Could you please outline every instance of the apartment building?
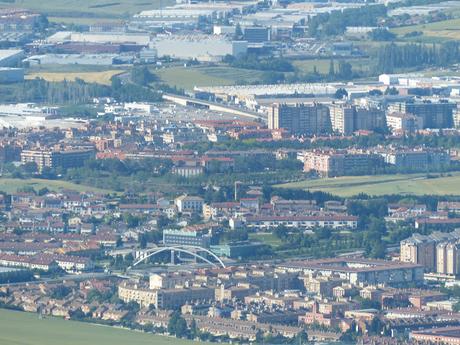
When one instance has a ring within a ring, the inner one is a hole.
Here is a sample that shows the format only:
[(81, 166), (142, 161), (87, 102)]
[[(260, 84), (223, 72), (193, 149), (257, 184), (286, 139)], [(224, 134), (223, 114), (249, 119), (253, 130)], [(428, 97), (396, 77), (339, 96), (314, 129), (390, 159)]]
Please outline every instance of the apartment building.
[(329, 107), (332, 129), (333, 131), (344, 135), (350, 135), (354, 132), (355, 128), (354, 124), (355, 108), (351, 105), (340, 105), (334, 104)]
[(377, 154), (361, 152), (347, 151), (323, 151), (318, 150), (305, 152), (303, 156), (304, 166), (304, 172), (315, 171), (321, 176), (328, 177), (334, 177), (348, 175), (357, 175), (372, 174), (375, 170), (377, 168), (383, 165), (383, 158)]
[(451, 161), (449, 151), (434, 149), (414, 148), (416, 149), (401, 148), (389, 149), (385, 148), (385, 149), (378, 151), (384, 159), (385, 163), (392, 165), (399, 169), (414, 171), (437, 171), (449, 167)]
[(128, 281), (124, 281), (118, 287), (118, 295), (120, 299), (127, 303), (134, 301), (144, 308), (153, 305), (157, 309), (173, 309), (178, 308), (189, 302), (204, 301), (213, 301), (215, 297), (215, 291), (213, 288), (203, 287), (176, 288), (170, 289), (153, 289), (134, 283)]
[(142, 287), (136, 284), (133, 284), (127, 281), (122, 283), (118, 287), (118, 297), (122, 300), (127, 303), (134, 301), (143, 307), (147, 307), (151, 305), (157, 305), (158, 297), (158, 290), (153, 290), (146, 287)]
[(400, 242), (400, 261), (414, 263), (423, 265), (428, 272), (435, 272), (440, 274), (456, 276), (460, 274), (460, 245), (458, 242), (460, 238), (460, 231), (457, 230), (450, 233), (435, 232), (430, 235), (421, 235), (417, 233), (412, 235), (411, 237)]
[(460, 274), (460, 245), (457, 243), (439, 243), (436, 248), (437, 269), (436, 273), (456, 276), (456, 275)]
[(414, 234), (413, 236), (400, 242), (400, 261), (404, 262), (408, 262), (423, 265), (427, 271), (434, 271), (436, 266), (435, 265), (436, 261), (435, 242), (431, 237), (418, 234)]
[(209, 248), (210, 245), (213, 241), (214, 235), (218, 228), (215, 223), (208, 223), (204, 224), (201, 224), (189, 226), (181, 229), (165, 229), (163, 232), (163, 245), (183, 245), (196, 246), (205, 248)]
[(203, 208), (204, 201), (202, 197), (184, 195), (175, 199), (174, 202), (179, 212), (183, 213), (184, 212), (201, 213)]
[(387, 113), (386, 118), (387, 126), (393, 133), (398, 132), (405, 132), (412, 133), (423, 128), (423, 120), (421, 117), (411, 114), (396, 112), (390, 112), (392, 113)]
[(280, 226), (309, 229), (317, 227), (328, 227), (336, 229), (341, 228), (349, 228), (353, 229), (357, 228), (357, 217), (340, 214), (329, 215), (308, 216), (267, 216), (263, 215), (255, 216), (249, 216), (244, 219), (244, 223), (248, 229), (263, 230), (271, 229)]
[(328, 107), (320, 104), (297, 104), (293, 105), (283, 104), (274, 104), (271, 109), (268, 118), (268, 123), (269, 129), (287, 129), (290, 133), (298, 135), (316, 135), (331, 133), (331, 126)]
[(456, 107), (456, 103), (445, 102), (441, 101), (437, 102), (423, 101), (425, 102), (415, 101), (411, 101), (407, 102), (399, 102), (390, 104), (388, 108), (389, 112), (412, 114), (421, 118), (423, 122), (423, 128), (451, 128), (453, 125), (453, 111)]
[(332, 130), (343, 135), (349, 135), (358, 130), (374, 130), (377, 128), (382, 128), (385, 124), (385, 112), (377, 108), (369, 107), (359, 107), (348, 104), (333, 104), (329, 106), (330, 118), (332, 126)]
[(64, 169), (83, 166), (84, 162), (95, 157), (95, 151), (91, 149), (84, 149), (82, 150), (54, 151), (55, 150), (23, 150), (21, 153), (21, 164), (34, 163), (37, 165), (39, 171), (42, 171), (44, 167), (51, 168), (63, 167)]

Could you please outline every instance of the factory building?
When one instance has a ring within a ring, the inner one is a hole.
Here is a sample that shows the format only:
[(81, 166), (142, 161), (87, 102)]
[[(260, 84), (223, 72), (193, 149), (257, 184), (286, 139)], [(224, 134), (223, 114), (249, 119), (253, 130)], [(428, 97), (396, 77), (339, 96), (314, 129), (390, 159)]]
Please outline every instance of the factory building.
[(127, 43), (140, 45), (144, 46), (148, 46), (150, 42), (150, 34), (146, 33), (137, 33), (115, 32), (79, 32), (61, 31), (47, 38), (47, 43), (79, 42), (94, 43), (98, 43), (102, 44), (106, 43), (115, 44), (127, 44)]
[(271, 32), (270, 28), (264, 27), (252, 26), (254, 27), (244, 27), (243, 32), (243, 38), (250, 43), (261, 43), (265, 42), (270, 41), (271, 37)]
[(24, 52), (22, 50), (14, 49), (7, 49), (5, 50), (0, 50), (0, 67), (15, 67), (21, 61), (24, 56)]
[(187, 60), (190, 59), (196, 59), (200, 61), (219, 61), (226, 55), (238, 56), (246, 54), (248, 45), (246, 41), (234, 41), (228, 40), (222, 37), (217, 37), (201, 35), (184, 35), (162, 36), (158, 35), (153, 41), (159, 57), (169, 56), (174, 58)]

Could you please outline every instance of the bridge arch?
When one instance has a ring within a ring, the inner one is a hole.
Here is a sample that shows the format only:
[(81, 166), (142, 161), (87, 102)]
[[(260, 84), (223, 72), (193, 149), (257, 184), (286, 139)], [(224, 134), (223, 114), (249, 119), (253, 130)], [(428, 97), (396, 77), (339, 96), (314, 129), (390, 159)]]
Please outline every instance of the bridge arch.
[(222, 268), (226, 267), (224, 263), (218, 256), (208, 249), (197, 246), (181, 245), (179, 246), (174, 246), (160, 247), (150, 250), (146, 251), (147, 255), (140, 259), (134, 262), (130, 268), (134, 267), (149, 258), (158, 254), (162, 252), (169, 251), (176, 251), (188, 254), (193, 256), (196, 258), (200, 259), (215, 267), (219, 266), (217, 264), (200, 255), (193, 251), (194, 250), (205, 252), (214, 258), (219, 263)]

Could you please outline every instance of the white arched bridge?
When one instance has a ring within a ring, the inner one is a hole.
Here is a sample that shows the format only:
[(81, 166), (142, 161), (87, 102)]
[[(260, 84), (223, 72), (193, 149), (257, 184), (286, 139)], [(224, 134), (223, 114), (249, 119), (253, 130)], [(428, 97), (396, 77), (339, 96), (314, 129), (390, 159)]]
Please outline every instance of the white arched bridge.
[[(215, 267), (219, 267), (219, 264), (222, 268), (226, 267), (223, 261), (214, 253), (208, 249), (202, 247), (190, 245), (170, 245), (168, 246), (151, 248), (143, 251), (129, 268), (132, 268), (143, 262), (151, 257), (164, 252), (171, 252), (171, 260), (174, 264), (174, 256), (176, 252), (187, 254), (192, 256), (197, 259), (199, 259)], [(207, 258), (208, 255), (217, 261), (217, 263), (212, 261)]]

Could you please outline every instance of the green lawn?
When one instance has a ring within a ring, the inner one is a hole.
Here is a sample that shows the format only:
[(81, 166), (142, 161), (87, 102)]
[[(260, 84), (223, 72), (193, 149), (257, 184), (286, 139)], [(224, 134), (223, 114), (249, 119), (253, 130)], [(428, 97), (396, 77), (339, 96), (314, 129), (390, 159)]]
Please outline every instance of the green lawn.
[(388, 175), (356, 176), (348, 176), (344, 177), (308, 180), (280, 185), (278, 187), (307, 189), (313, 191), (322, 191), (346, 197), (356, 195), (360, 193), (366, 193), (372, 195), (399, 194), (405, 194), (422, 195), (426, 194), (441, 195), (460, 195), (460, 173), (456, 172), (448, 176), (433, 178), (426, 178), (425, 174)]
[(192, 90), (194, 86), (209, 86), (232, 85), (237, 84), (243, 81), (249, 82), (259, 80), (263, 73), (260, 71), (248, 70), (222, 66), (198, 66), (194, 67), (172, 67), (153, 71), (159, 76), (161, 80), (170, 85), (189, 90)]
[(20, 179), (0, 177), (0, 191), (8, 193), (16, 192), (19, 189), (26, 187), (33, 187), (37, 191), (42, 188), (47, 188), (53, 191), (58, 191), (63, 189), (67, 189), (72, 190), (79, 192), (84, 192), (84, 191), (100, 193), (114, 193), (110, 190), (97, 188), (84, 185), (77, 184), (66, 181), (58, 180), (51, 180), (31, 178), (29, 179)]
[(4, 310), (0, 310), (0, 344), (5, 345), (177, 345), (190, 345), (195, 344), (195, 342), (132, 331), (122, 329), (72, 321), (67, 321), (57, 318), (38, 319), (37, 314)]

